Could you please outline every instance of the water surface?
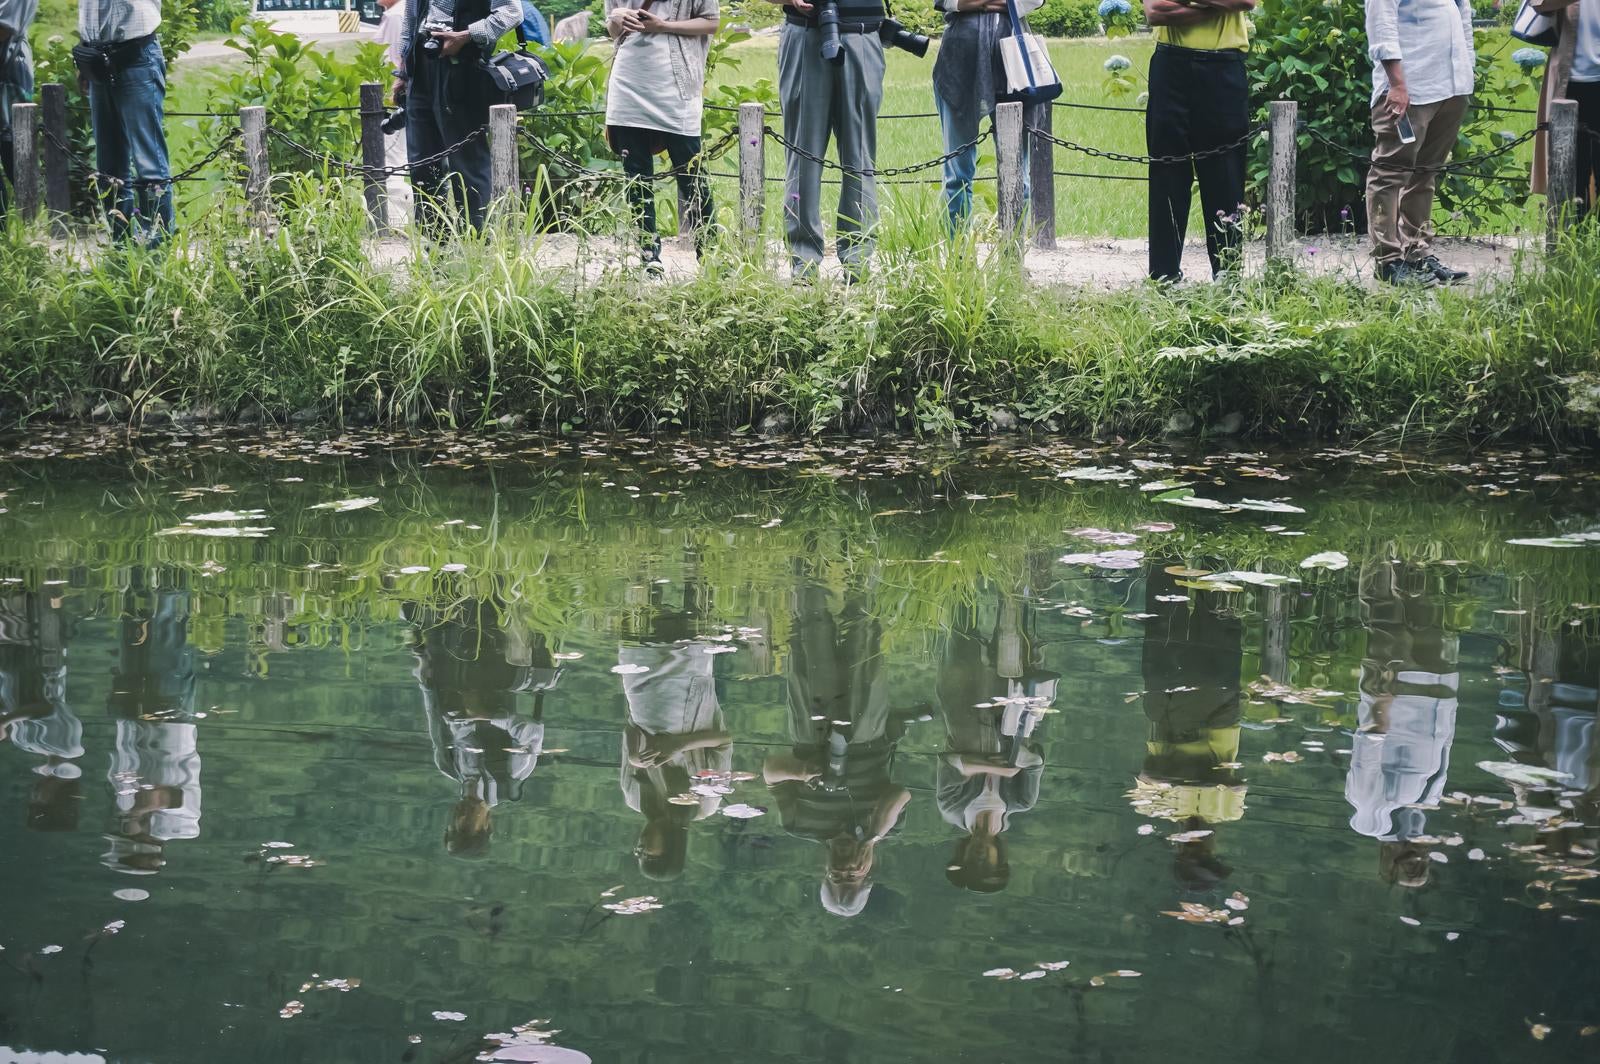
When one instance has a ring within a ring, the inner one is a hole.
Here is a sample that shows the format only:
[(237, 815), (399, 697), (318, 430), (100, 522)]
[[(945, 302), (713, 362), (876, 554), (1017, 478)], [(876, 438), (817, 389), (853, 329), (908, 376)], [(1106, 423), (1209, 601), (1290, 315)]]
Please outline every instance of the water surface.
[(142, 437), (45, 431), (0, 450), (0, 832), (0, 1060), (215, 1061), (979, 1062), (1562, 1061), (1596, 1057), (1600, 818), (1600, 480), (1594, 467), (1531, 451), (1460, 458), (1021, 445), (966, 449), (824, 441), (807, 444), (189, 434)]

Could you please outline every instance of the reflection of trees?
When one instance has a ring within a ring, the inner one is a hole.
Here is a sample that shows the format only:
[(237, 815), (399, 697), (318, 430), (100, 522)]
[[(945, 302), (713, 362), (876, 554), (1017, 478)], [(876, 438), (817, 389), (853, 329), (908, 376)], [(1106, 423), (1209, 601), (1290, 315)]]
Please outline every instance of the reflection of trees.
[(825, 844), (827, 855), (820, 896), (827, 911), (846, 917), (860, 914), (868, 900), (877, 843), (892, 831), (910, 798), (910, 792), (890, 778), (897, 743), (903, 730), (904, 717), (890, 710), (881, 642), (882, 626), (869, 610), (870, 586), (851, 586), (836, 617), (832, 609), (832, 597), (826, 588), (802, 574), (796, 587), (790, 651), (789, 700), (792, 751), (767, 757), (763, 770), (778, 805), (784, 827), (789, 833)]
[(1197, 835), (1178, 844), (1173, 872), (1185, 890), (1206, 891), (1218, 886), (1231, 871), (1216, 853), (1216, 827), (1243, 816), (1245, 785), (1237, 770), (1240, 735), (1240, 669), (1242, 654), (1242, 625), (1220, 592), (1183, 587), (1157, 563), (1151, 566), (1145, 578), (1145, 625), (1142, 645), (1143, 705), (1149, 725), (1145, 760), (1134, 791), (1134, 805), (1144, 814), (1175, 820)]
[(27, 824), (37, 830), (75, 830), (78, 822), (80, 765), (76, 762), (83, 754), (81, 723), (66, 703), (66, 621), (60, 601), (38, 593), (17, 593), (0, 599), (0, 741), (8, 736), (13, 745), (39, 757), (28, 806)]
[(118, 663), (113, 672), (108, 708), (116, 719), (116, 736), (109, 777), (119, 814), (103, 863), (117, 871), (135, 874), (154, 873), (163, 866), (166, 841), (199, 837), (201, 806), (200, 770), (196, 725), (192, 722), (196, 684), (195, 653), (189, 642), (191, 599), (179, 575), (160, 570), (135, 569), (130, 571), (120, 617)]
[[(503, 801), (520, 799), (522, 784), (534, 770), (543, 745), (542, 695), (556, 685), (559, 674), (543, 635), (502, 620), (503, 603), (483, 598), (462, 598), (443, 607), (426, 603), (409, 604), (404, 613), (413, 626), (413, 651), (436, 767), (458, 784), (458, 798), (445, 833), (446, 851), (458, 856), (480, 856), (488, 851), (492, 833), (491, 810)], [(518, 699), (527, 695), (527, 712)]]
[(1411, 888), (1426, 885), (1429, 871), (1428, 846), (1415, 840), (1426, 834), (1426, 809), (1436, 807), (1443, 792), (1456, 723), (1459, 684), (1457, 636), (1445, 630), (1442, 603), (1428, 586), (1425, 571), (1402, 562), (1388, 561), (1365, 564), (1360, 573), (1360, 604), (1367, 635), (1367, 649), (1362, 661), (1357, 728), (1344, 792), (1354, 810), (1349, 823), (1359, 833), (1378, 840), (1380, 873), (1386, 880)]

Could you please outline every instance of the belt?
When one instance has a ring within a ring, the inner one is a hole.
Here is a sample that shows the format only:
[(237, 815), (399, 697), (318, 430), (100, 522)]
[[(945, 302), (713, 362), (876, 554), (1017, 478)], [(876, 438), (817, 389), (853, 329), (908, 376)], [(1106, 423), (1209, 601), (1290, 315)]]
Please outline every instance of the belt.
[[(878, 34), (881, 24), (881, 20), (862, 21), (841, 19), (838, 24), (839, 33)], [(810, 19), (787, 10), (784, 13), (785, 20), (788, 24), (807, 29), (815, 29), (819, 27), (816, 19)]]
[(1176, 53), (1182, 57), (1202, 61), (1227, 61), (1232, 60), (1243, 61), (1246, 55), (1245, 50), (1235, 49), (1206, 49), (1192, 48), (1158, 41), (1155, 49), (1159, 52)]

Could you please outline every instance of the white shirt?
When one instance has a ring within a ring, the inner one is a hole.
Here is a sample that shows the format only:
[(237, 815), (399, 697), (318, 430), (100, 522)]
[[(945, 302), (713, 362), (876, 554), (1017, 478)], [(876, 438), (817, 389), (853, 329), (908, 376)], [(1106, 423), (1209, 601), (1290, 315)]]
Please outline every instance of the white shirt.
[(1600, 82), (1600, 4), (1591, 0), (1577, 4), (1577, 36), (1573, 64), (1570, 77), (1571, 81), (1582, 83)]
[(78, 18), (78, 34), (83, 42), (111, 43), (135, 39), (156, 32), (161, 22), (161, 0), (80, 0)]
[(1367, 0), (1365, 11), (1370, 57), (1373, 63), (1373, 104), (1387, 92), (1389, 85), (1383, 61), (1400, 59), (1411, 104), (1431, 104), (1473, 92), (1475, 58), (1470, 0)]

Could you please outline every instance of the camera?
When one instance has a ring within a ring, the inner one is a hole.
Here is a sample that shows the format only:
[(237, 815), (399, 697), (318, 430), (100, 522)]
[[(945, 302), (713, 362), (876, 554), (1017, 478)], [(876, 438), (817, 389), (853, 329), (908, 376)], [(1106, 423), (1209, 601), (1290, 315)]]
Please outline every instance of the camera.
[(879, 37), (884, 47), (896, 47), (909, 52), (919, 58), (925, 58), (930, 46), (930, 38), (926, 35), (911, 32), (895, 19), (886, 17), (879, 24)]
[(397, 107), (387, 113), (381, 124), (381, 129), (385, 134), (392, 135), (405, 129), (406, 123), (406, 115), (404, 107)]
[(441, 54), (441, 43), (433, 34), (443, 31), (449, 31), (453, 28), (451, 24), (442, 21), (428, 20), (421, 26), (419, 35), (423, 38), (420, 44), (421, 50), (432, 58), (439, 58)]

